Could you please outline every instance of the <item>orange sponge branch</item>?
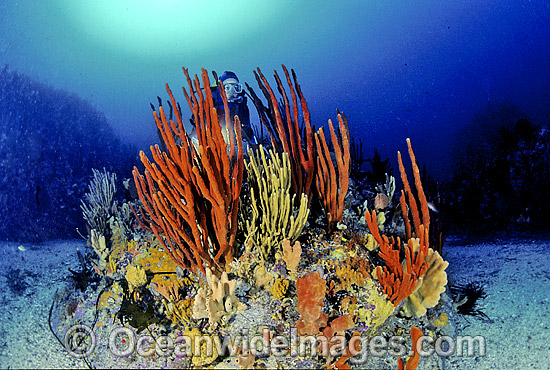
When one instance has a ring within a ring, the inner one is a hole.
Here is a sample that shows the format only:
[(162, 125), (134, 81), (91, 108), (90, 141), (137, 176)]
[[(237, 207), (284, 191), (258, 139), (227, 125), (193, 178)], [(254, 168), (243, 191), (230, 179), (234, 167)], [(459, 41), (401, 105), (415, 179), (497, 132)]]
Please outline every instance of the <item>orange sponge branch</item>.
[(350, 154), (349, 142), (347, 126), (345, 123), (345, 117), (338, 113), (339, 129), (339, 134), (337, 135), (331, 120), (329, 120), (329, 127), (336, 160), (336, 169), (334, 165), (322, 127), (317, 131), (315, 135), (317, 150), (317, 167), (316, 178), (317, 192), (322, 203), (328, 220), (328, 231), (331, 232), (335, 229), (338, 222), (342, 220), (343, 214), (345, 196), (347, 192), (349, 184)]
[[(282, 66), (292, 101), (291, 105), (281, 79), (275, 70), (274, 74), (278, 90), (283, 98), (283, 104), (281, 108), (272, 89), (259, 67), (254, 73), (259, 86), (268, 100), (269, 108), (262, 109), (268, 111), (273, 123), (273, 129), (263, 118), (262, 121), (268, 130), (273, 148), (278, 152), (288, 153), (292, 169), (292, 185), (295, 194), (305, 193), (308, 197), (308, 203), (312, 198), (312, 191), (311, 186), (313, 182), (315, 168), (314, 135), (307, 103), (302, 93), (301, 88), (297, 81), (294, 71), (292, 70), (292, 81), (287, 68), (283, 64)], [(301, 111), (303, 119), (303, 130), (300, 129), (298, 100), (300, 101)], [(280, 111), (284, 108), (284, 114)], [(296, 199), (300, 199), (299, 195)]]
[[(407, 196), (408, 204), (411, 212), (416, 233), (418, 233), (421, 223), (429, 231), (430, 220), (429, 211), (427, 200), (422, 186), (419, 167), (418, 167), (409, 137), (407, 139), (408, 150), (411, 160), (414, 180), (418, 198), (418, 202), (414, 196), (408, 180), (407, 174), (402, 161), (401, 153), (398, 150), (398, 156), (399, 168), (404, 189), (401, 193), (401, 197), (400, 201), (407, 232), (407, 238), (411, 238), (411, 229), (408, 217), (407, 203), (405, 199), (405, 193)], [(421, 222), (420, 213), (418, 207), (419, 202), (422, 215), (422, 220)]]
[[(428, 268), (428, 264), (425, 260), (429, 246), (428, 228), (425, 224), (429, 225), (429, 212), (426, 199), (423, 192), (419, 172), (409, 138), (407, 142), (415, 176), (415, 184), (419, 197), (423, 217), (421, 222), (416, 200), (411, 190), (400, 153), (398, 152), (399, 165), (404, 188), (400, 202), (403, 210), (403, 215), (408, 242), (401, 246), (400, 237), (389, 239), (386, 235), (381, 235), (378, 225), (376, 211), (365, 211), (365, 218), (371, 233), (380, 247), (379, 255), (387, 265), (376, 269), (377, 276), (388, 297), (396, 306), (411, 294), (418, 285), (418, 279), (422, 277)], [(411, 237), (411, 227), (407, 214), (407, 205), (405, 199), (405, 192), (407, 193), (417, 237)]]
[[(207, 71), (202, 69), (202, 87), (197, 74), (192, 80), (186, 68), (183, 68), (189, 87), (189, 93), (183, 88), (184, 93), (195, 120), (199, 144), (196, 149), (185, 130), (181, 114), (171, 89), (165, 85), (175, 113), (176, 122), (168, 120), (162, 107), (153, 114), (167, 152), (161, 151), (158, 146), (151, 147), (152, 163), (142, 151), (139, 156), (145, 167), (145, 176), (141, 175), (136, 167), (133, 172), (139, 197), (142, 204), (139, 220), (141, 226), (154, 232), (167, 252), (179, 266), (193, 270), (198, 269), (205, 271), (206, 266), (219, 270), (232, 261), (237, 229), (237, 213), (244, 168), (240, 121), (236, 116), (232, 122), (227, 112), (224, 121), (219, 119), (213, 100)], [(223, 89), (219, 89), (227, 111), (227, 100)]]

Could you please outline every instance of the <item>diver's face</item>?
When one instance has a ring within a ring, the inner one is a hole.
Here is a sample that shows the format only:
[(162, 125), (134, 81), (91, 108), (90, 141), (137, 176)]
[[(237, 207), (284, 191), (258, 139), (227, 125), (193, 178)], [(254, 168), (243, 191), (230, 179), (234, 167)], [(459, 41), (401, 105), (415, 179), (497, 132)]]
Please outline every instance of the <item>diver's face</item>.
[(242, 86), (237, 80), (232, 78), (227, 78), (223, 83), (224, 88), (227, 98), (228, 102), (234, 100), (238, 98), (238, 94), (242, 91)]

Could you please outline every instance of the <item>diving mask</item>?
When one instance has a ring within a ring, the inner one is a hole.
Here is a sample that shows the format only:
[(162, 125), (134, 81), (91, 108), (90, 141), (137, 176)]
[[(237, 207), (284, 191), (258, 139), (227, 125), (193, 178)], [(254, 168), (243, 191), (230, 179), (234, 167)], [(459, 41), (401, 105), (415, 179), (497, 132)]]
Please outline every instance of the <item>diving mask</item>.
[(243, 89), (242, 84), (238, 83), (235, 83), (229, 82), (224, 84), (224, 88), (225, 92), (228, 96), (231, 95), (235, 94), (239, 94), (241, 93)]

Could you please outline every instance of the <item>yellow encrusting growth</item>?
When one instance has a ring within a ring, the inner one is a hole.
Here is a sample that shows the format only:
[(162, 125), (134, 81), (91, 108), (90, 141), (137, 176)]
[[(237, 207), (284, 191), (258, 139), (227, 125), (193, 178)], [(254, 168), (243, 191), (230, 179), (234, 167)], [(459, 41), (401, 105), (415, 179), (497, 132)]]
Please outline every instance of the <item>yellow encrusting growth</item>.
[(443, 312), (444, 313), (441, 313), (437, 319), (433, 322), (434, 326), (438, 327), (442, 327), (448, 325), (449, 321), (449, 316), (447, 313)]
[(128, 283), (129, 289), (131, 293), (137, 289), (143, 286), (147, 283), (147, 279), (146, 272), (141, 267), (130, 265), (127, 270), (125, 277)]
[(289, 286), (289, 280), (279, 278), (278, 280), (277, 278), (271, 289), (271, 294), (277, 299), (282, 300), (286, 296)]
[(368, 295), (367, 300), (368, 303), (357, 309), (357, 314), (358, 316), (357, 321), (365, 323), (368, 328), (368, 332), (372, 334), (393, 314), (395, 307), (388, 298), (386, 294), (380, 292), (375, 282), (371, 278), (366, 278), (364, 286), (367, 291), (366, 294)]
[(342, 265), (336, 268), (336, 276), (339, 278), (340, 282), (338, 285), (337, 290), (342, 290), (340, 289), (348, 290), (352, 288), (352, 284), (362, 287), (365, 283), (364, 275), (360, 272), (352, 268), (352, 266), (348, 264), (345, 265)]
[(195, 367), (199, 367), (210, 364), (217, 359), (219, 355), (216, 344), (217, 335), (206, 335), (200, 332), (198, 328), (191, 329), (182, 333), (182, 337), (186, 340), (185, 348), (186, 354), (190, 356), (192, 362)]

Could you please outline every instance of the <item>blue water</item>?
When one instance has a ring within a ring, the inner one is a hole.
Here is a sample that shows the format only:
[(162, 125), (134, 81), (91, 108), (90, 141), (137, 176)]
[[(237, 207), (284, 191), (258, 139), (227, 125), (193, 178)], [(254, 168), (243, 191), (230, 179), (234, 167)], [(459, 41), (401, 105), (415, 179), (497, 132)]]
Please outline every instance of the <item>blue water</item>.
[(226, 69), (235, 71), (243, 80), (256, 87), (252, 72), (258, 66), (269, 76), (283, 63), (296, 71), (317, 128), (336, 116), (336, 108), (347, 113), (353, 135), (362, 138), (368, 154), (376, 147), (382, 155), (395, 161), (395, 151), (407, 136), (417, 144), (420, 159), (437, 175), (445, 176), (453, 150), (459, 145), (454, 137), (476, 114), (494, 103), (510, 102), (537, 124), (547, 124), (549, 100), (547, 89), (550, 73), (549, 65), (550, 13), (548, 2), (542, 0), (466, 1), (431, 1), (397, 2), (389, 1), (303, 2), (284, 1), (259, 5), (254, 2), (236, 1), (224, 5), (209, 1), (200, 7), (192, 7), (185, 2), (160, 1), (157, 5), (138, 3), (133, 6), (115, 5), (106, 1), (84, 5), (58, 0), (40, 3), (26, 1), (3, 1), (0, 7), (0, 64), (8, 64), (12, 69), (55, 87), (75, 93), (103, 112), (116, 133), (129, 142), (145, 148), (158, 138), (153, 127), (149, 103), (164, 95), (164, 83), (168, 81), (184, 103), (179, 87), (185, 85), (181, 66), (189, 68), (191, 73), (199, 73), (202, 67), (222, 73)]

